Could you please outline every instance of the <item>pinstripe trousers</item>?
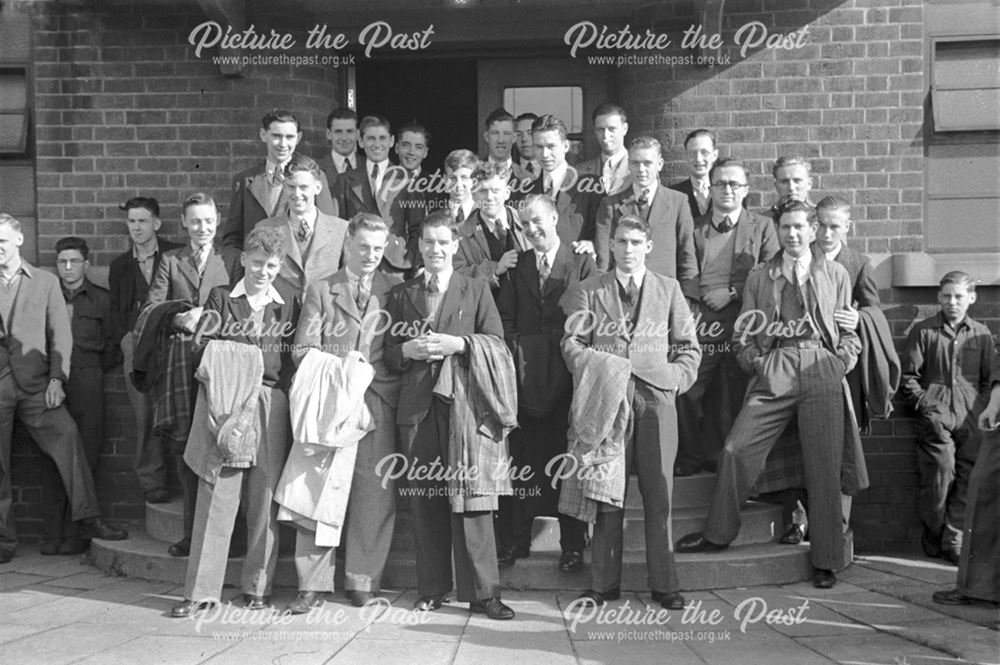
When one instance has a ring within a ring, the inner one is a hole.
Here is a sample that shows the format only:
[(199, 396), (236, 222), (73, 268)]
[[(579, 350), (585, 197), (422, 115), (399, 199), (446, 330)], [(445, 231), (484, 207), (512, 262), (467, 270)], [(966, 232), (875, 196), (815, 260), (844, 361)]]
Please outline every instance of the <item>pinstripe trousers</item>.
[(727, 544), (736, 538), (740, 527), (740, 507), (751, 491), (764, 466), (768, 454), (788, 423), (795, 417), (798, 424), (803, 455), (806, 487), (810, 502), (811, 560), (815, 568), (835, 570), (845, 566), (840, 493), (844, 435), (843, 395), (842, 382), (844, 371), (843, 363), (826, 348), (814, 349), (776, 348), (767, 354), (751, 379), (746, 400), (726, 441), (719, 467), (715, 491), (704, 534), (706, 539), (716, 544)]

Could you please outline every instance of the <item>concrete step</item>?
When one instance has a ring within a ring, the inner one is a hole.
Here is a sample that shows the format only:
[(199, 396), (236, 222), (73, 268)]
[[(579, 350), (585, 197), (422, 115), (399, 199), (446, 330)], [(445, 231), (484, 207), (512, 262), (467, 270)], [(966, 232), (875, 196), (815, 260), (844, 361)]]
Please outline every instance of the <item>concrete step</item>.
[[(720, 553), (676, 555), (677, 570), (682, 589), (692, 590), (789, 583), (810, 579), (809, 545), (792, 546), (765, 543), (733, 547)], [(188, 559), (168, 556), (164, 542), (149, 535), (140, 523), (130, 524), (130, 539), (122, 541), (93, 540), (90, 557), (93, 565), (111, 574), (183, 584)], [(588, 565), (578, 573), (562, 573), (557, 569), (558, 553), (541, 552), (517, 561), (515, 565), (501, 570), (501, 583), (507, 589), (581, 589), (589, 586), (590, 551), (584, 554)], [(416, 571), (412, 554), (407, 551), (393, 551), (390, 556), (383, 582), (385, 588), (411, 588), (416, 586)], [(625, 552), (623, 558), (622, 589), (642, 591), (648, 588), (645, 559), (642, 552)], [(292, 556), (282, 555), (276, 573), (276, 587), (296, 588), (296, 577)], [(232, 558), (227, 568), (226, 584), (238, 587), (242, 558)], [(848, 556), (853, 554), (853, 540), (849, 532), (845, 547)], [(342, 589), (342, 565), (338, 569), (337, 588)]]

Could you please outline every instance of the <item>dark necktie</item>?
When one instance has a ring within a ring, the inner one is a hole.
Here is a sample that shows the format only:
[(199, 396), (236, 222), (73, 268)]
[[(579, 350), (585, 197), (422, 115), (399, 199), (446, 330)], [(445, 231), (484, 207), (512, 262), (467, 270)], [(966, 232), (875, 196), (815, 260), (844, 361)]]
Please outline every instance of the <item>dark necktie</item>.
[(649, 193), (647, 189), (643, 189), (640, 193), (638, 200), (638, 207), (640, 212), (644, 215), (648, 209), (649, 205)]
[(553, 183), (552, 179), (550, 175), (544, 175), (544, 181), (543, 194), (554, 200), (554, 190)]
[(805, 302), (803, 297), (802, 288), (798, 275), (798, 268), (799, 264), (797, 259), (793, 262), (791, 271), (792, 277), (791, 283), (795, 292), (798, 305), (805, 310)]
[(311, 228), (308, 222), (305, 218), (300, 218), (297, 233), (296, 235), (299, 242), (307, 242), (311, 235)]
[(538, 268), (539, 276), (539, 288), (540, 292), (544, 292), (544, 285), (550, 274), (551, 270), (547, 254), (543, 254), (541, 257)]
[(630, 308), (636, 304), (638, 297), (638, 289), (634, 277), (630, 275), (628, 283), (625, 292), (625, 297), (626, 303)]
[(456, 209), (455, 216), (456, 224), (460, 225), (465, 221), (466, 217), (464, 207), (460, 206)]
[(428, 280), (426, 288), (429, 294), (436, 294), (440, 292), (439, 282), (437, 274), (431, 274)]
[(725, 215), (720, 222), (714, 225), (717, 232), (721, 234), (727, 233), (735, 227), (729, 215)]
[(377, 180), (378, 181), (379, 168), (378, 164), (373, 164), (371, 174), (371, 186), (373, 194), (378, 194)]
[(358, 279), (358, 286), (356, 302), (359, 312), (363, 313), (366, 309), (371, 296), (371, 284), (362, 277)]

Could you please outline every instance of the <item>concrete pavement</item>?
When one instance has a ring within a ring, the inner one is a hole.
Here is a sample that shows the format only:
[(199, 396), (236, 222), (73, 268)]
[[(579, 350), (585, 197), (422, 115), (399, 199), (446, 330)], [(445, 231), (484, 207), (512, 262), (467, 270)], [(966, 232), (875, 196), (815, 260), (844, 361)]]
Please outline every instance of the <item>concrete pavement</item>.
[[(629, 593), (597, 614), (578, 614), (572, 603), (576, 592), (505, 590), (503, 599), (518, 613), (515, 621), (497, 622), (469, 613), (465, 604), (453, 603), (427, 615), (410, 611), (416, 592), (410, 588), (384, 593), (389, 603), (357, 610), (340, 595), (311, 615), (292, 617), (275, 612), (245, 613), (235, 604), (201, 616), (201, 620), (169, 619), (168, 610), (180, 600), (181, 590), (175, 584), (109, 576), (87, 565), (81, 557), (41, 557), (36, 546), (22, 546), (12, 563), (0, 566), (0, 665), (63, 664), (270, 664), (274, 665), (380, 663), (471, 665), (610, 665), (655, 663), (801, 665), (819, 663), (909, 665), (940, 665), (944, 663), (1000, 663), (1000, 610), (990, 605), (947, 607), (930, 602), (932, 591), (953, 586), (956, 569), (918, 556), (860, 556), (832, 591), (820, 591), (806, 584), (686, 592), (686, 612), (663, 612), (644, 594)], [(295, 597), (294, 589), (277, 589), (274, 597), (278, 609)], [(225, 589), (224, 598), (239, 600), (237, 589)]]

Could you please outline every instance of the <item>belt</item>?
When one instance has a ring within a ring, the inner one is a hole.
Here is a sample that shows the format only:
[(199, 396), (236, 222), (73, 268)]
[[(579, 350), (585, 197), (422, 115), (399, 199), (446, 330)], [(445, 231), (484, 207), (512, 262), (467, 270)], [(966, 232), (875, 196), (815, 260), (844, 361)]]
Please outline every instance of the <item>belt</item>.
[(777, 348), (817, 349), (823, 348), (823, 344), (821, 340), (779, 340), (777, 344)]

